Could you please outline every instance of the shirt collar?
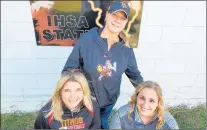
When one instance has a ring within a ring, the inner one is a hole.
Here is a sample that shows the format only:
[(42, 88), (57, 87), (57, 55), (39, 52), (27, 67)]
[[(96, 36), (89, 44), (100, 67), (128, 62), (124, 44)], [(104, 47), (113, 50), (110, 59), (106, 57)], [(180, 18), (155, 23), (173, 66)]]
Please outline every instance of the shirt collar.
[(64, 113), (78, 113), (80, 110), (81, 109), (83, 108), (83, 104), (81, 103), (72, 110), (68, 109), (66, 105), (63, 103), (62, 106)]
[(136, 106), (135, 108), (135, 121), (140, 122), (142, 122), (141, 118), (138, 112), (138, 108)]

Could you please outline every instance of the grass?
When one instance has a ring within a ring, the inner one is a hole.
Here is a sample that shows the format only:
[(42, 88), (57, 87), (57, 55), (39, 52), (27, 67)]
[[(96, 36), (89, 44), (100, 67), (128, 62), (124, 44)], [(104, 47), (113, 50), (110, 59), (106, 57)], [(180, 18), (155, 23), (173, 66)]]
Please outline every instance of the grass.
[[(200, 104), (194, 107), (189, 107), (186, 105), (182, 105), (171, 107), (168, 108), (168, 109), (174, 117), (176, 120), (178, 124), (180, 129), (195, 129), (202, 130), (206, 129), (206, 108), (204, 104)], [(29, 113), (18, 111), (14, 111), (16, 112), (10, 113), (1, 114), (1, 129), (32, 129), (34, 125), (34, 122), (37, 116), (38, 112), (33, 112)], [(109, 119), (110, 122), (112, 115), (117, 111), (115, 110), (114, 109)]]
[(15, 111), (12, 113), (1, 114), (1, 129), (31, 129), (34, 127), (34, 123), (36, 116), (37, 118), (38, 112), (34, 112), (28, 113), (19, 111)]
[(179, 128), (184, 129), (202, 130), (206, 129), (206, 107), (203, 105), (201, 104), (195, 107), (190, 108), (186, 105), (182, 105), (171, 108), (169, 108), (169, 110), (176, 120), (178, 124)]

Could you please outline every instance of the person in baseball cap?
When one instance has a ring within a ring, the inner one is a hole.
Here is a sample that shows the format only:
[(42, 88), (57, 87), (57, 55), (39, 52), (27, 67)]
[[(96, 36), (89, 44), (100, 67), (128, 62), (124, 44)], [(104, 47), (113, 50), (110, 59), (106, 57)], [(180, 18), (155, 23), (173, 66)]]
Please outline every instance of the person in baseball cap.
[(105, 38), (111, 39), (115, 41), (117, 41), (119, 40), (118, 37), (120, 33), (121, 32), (123, 31), (128, 21), (128, 20), (130, 13), (130, 8), (127, 2), (121, 1), (123, 2), (117, 1), (115, 1), (109, 6), (107, 12), (106, 11), (105, 21), (105, 25), (102, 33), (102, 37), (107, 37)]
[(114, 2), (109, 6), (108, 11), (110, 13), (114, 13), (118, 11), (123, 11), (125, 14), (127, 19), (128, 19), (130, 12), (130, 8), (127, 2), (122, 2), (116, 1)]
[(123, 1), (121, 2), (116, 1), (111, 4), (106, 12), (105, 19), (105, 25), (102, 27), (95, 27), (91, 29), (87, 32), (81, 35), (81, 36), (77, 41), (64, 67), (63, 71), (73, 68), (81, 68), (86, 76), (90, 84), (91, 94), (93, 98), (97, 101), (100, 112), (101, 126), (102, 129), (108, 129), (108, 120), (111, 113), (120, 94), (120, 88), (122, 79), (122, 75), (125, 73), (131, 82), (134, 87), (137, 87), (143, 80), (141, 73), (138, 68), (135, 56), (133, 49), (129, 46), (128, 42), (125, 42), (124, 38), (121, 34), (124, 30), (129, 19), (130, 9), (128, 3)]

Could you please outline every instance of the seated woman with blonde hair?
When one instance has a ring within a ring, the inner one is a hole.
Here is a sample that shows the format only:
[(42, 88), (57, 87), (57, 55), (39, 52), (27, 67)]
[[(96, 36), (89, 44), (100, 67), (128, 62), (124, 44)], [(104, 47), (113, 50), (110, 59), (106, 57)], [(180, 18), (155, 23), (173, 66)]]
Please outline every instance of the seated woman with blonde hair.
[(136, 88), (134, 95), (131, 97), (131, 101), (126, 105), (125, 105), (118, 109), (117, 113), (113, 116), (110, 125), (110, 129), (179, 129), (176, 121), (173, 117), (169, 112), (165, 110), (161, 87), (155, 82), (150, 81), (146, 81), (141, 83)]
[(97, 105), (96, 102), (91, 99), (90, 89), (89, 89), (87, 80), (86, 79), (84, 75), (78, 70), (69, 70), (64, 72), (59, 80), (56, 88), (53, 94), (52, 98), (39, 112), (39, 114), (35, 122), (34, 127), (36, 129), (96, 129), (100, 128), (101, 123), (100, 118), (99, 110)]

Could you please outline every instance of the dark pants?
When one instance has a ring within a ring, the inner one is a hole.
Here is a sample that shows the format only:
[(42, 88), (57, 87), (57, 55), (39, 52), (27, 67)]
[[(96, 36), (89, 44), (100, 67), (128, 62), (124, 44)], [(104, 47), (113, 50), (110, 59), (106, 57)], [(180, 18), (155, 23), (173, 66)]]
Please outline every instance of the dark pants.
[(100, 108), (100, 112), (101, 124), (101, 128), (104, 129), (108, 129), (108, 119), (112, 111), (115, 104), (111, 104), (111, 105), (104, 107)]

